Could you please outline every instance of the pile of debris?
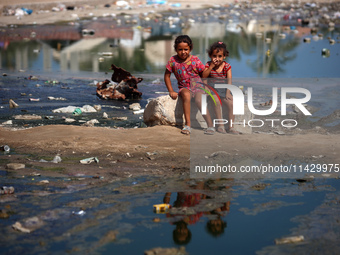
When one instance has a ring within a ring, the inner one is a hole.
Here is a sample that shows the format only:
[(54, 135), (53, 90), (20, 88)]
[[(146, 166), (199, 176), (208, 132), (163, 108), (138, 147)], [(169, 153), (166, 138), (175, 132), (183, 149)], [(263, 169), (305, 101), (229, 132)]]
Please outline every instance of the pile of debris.
[(111, 78), (112, 81), (106, 80), (102, 82), (98, 82), (96, 92), (99, 97), (103, 99), (111, 99), (124, 100), (129, 98), (138, 99), (142, 97), (142, 93), (137, 90), (137, 84), (141, 82), (144, 78), (137, 78), (122, 68), (116, 66), (112, 63), (111, 68), (114, 72)]

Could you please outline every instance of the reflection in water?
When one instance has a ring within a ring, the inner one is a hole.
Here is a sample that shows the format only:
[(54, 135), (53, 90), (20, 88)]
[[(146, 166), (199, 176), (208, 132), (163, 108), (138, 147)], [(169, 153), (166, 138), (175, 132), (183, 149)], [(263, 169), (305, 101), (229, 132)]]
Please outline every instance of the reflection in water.
[[(175, 229), (173, 231), (173, 240), (176, 244), (181, 245), (187, 244), (191, 241), (192, 233), (189, 226), (198, 223), (201, 217), (207, 217), (206, 232), (214, 237), (220, 237), (224, 232), (227, 224), (224, 218), (230, 209), (230, 201), (224, 201), (228, 199), (228, 197), (224, 196), (221, 201), (215, 198), (212, 192), (219, 190), (224, 190), (225, 193), (230, 187), (214, 187), (214, 181), (202, 181), (197, 183), (194, 189), (196, 189), (201, 192), (183, 191), (177, 192), (176, 198), (173, 204), (173, 206), (166, 215), (167, 218), (171, 218), (171, 222), (175, 225)], [(170, 204), (171, 192), (166, 192), (162, 201), (167, 204)]]
[[(167, 22), (154, 19), (148, 22), (141, 20), (132, 25), (110, 20), (90, 21), (72, 25), (55, 25), (35, 27), (6, 28), (0, 31), (1, 51), (1, 69), (16, 71), (22, 69), (28, 69), (44, 71), (67, 71), (78, 72), (83, 71), (106, 72), (112, 63), (123, 67), (132, 72), (163, 73), (167, 61), (174, 53), (172, 35), (183, 33), (188, 34), (192, 39), (195, 46), (193, 53), (199, 57), (204, 64), (209, 60), (206, 50), (213, 41), (222, 41), (226, 43), (230, 54), (229, 61), (236, 72), (233, 72), (235, 76), (281, 76), (290, 71), (290, 64), (300, 60), (298, 56), (302, 41), (301, 36), (309, 36), (310, 28), (298, 27), (292, 29), (283, 26), (269, 18), (255, 19), (244, 21), (233, 19), (216, 21), (204, 20), (188, 23), (183, 27), (182, 20), (168, 17)], [(328, 34), (332, 37), (337, 36), (337, 31), (319, 30), (324, 37), (323, 45), (315, 45), (321, 50), (327, 43), (326, 38)], [(319, 59), (320, 54), (314, 54), (315, 61)], [(93, 35), (82, 31), (94, 31)], [(329, 60), (326, 64), (331, 65), (333, 60)]]

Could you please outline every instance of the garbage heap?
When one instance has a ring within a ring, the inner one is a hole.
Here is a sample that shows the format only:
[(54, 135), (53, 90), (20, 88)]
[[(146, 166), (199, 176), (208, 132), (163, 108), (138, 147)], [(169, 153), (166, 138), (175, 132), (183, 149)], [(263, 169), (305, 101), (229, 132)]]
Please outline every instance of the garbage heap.
[(112, 75), (111, 80), (106, 80), (102, 82), (98, 82), (96, 92), (99, 97), (103, 99), (110, 99), (123, 100), (131, 98), (136, 99), (141, 99), (142, 93), (137, 90), (138, 89), (137, 84), (141, 82), (144, 78), (137, 78), (127, 71), (122, 68), (115, 66), (113, 63), (110, 70), (114, 71)]

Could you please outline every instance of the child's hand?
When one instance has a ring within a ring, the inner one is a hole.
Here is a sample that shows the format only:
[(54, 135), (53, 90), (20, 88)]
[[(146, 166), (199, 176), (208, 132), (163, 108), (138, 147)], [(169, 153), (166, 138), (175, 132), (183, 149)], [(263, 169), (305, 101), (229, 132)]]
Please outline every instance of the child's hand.
[(174, 91), (170, 92), (169, 91), (169, 96), (174, 100), (176, 100), (178, 96), (178, 93)]
[(211, 68), (214, 68), (217, 64), (217, 59), (215, 58), (216, 59), (212, 59), (210, 65)]

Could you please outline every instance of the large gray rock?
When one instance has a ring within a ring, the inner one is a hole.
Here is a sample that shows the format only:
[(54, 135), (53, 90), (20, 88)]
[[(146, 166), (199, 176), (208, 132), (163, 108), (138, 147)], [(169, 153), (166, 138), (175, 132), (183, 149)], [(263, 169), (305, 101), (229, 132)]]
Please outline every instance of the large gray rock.
[(168, 95), (164, 96), (161, 96), (150, 101), (145, 108), (143, 116), (145, 124), (149, 126), (162, 125), (173, 125), (171, 126), (179, 125), (183, 125), (184, 121), (183, 108), (183, 104), (181, 98), (174, 100), (169, 96)]

